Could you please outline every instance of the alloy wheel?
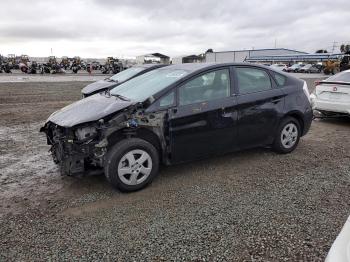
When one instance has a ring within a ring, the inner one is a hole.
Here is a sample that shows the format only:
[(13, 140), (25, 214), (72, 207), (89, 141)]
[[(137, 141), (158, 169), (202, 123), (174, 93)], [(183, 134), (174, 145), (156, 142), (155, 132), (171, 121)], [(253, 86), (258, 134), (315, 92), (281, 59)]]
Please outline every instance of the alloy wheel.
[(293, 147), (297, 141), (298, 137), (298, 127), (293, 123), (288, 123), (283, 129), (281, 133), (281, 142), (283, 146), (284, 147), (288, 149)]
[(118, 166), (118, 176), (123, 183), (127, 185), (136, 185), (140, 184), (146, 180), (151, 173), (152, 169), (152, 159), (150, 155), (145, 151), (140, 149), (136, 149), (128, 152), (120, 159)]

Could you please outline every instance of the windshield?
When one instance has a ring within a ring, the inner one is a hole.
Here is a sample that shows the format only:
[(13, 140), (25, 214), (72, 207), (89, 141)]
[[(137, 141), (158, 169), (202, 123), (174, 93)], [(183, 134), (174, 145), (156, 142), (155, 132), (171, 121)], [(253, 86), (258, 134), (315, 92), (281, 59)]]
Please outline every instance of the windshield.
[(182, 78), (190, 72), (184, 70), (176, 69), (157, 69), (137, 77), (130, 80), (118, 86), (111, 90), (110, 94), (122, 96), (131, 100), (141, 102), (145, 100), (149, 97), (153, 95), (167, 87), (171, 84)]
[(120, 82), (118, 83), (123, 82), (128, 79), (134, 76), (138, 73), (145, 69), (146, 68), (140, 67), (132, 67), (128, 69), (127, 69), (116, 74), (109, 78), (112, 79), (113, 81)]
[(301, 65), (297, 64), (294, 64), (290, 67), (293, 68), (297, 68)]
[(312, 65), (310, 64), (308, 64), (303, 67), (307, 69), (308, 69), (312, 67)]
[(340, 73), (335, 75), (325, 80), (325, 81), (336, 82), (350, 82), (350, 72), (342, 72)]

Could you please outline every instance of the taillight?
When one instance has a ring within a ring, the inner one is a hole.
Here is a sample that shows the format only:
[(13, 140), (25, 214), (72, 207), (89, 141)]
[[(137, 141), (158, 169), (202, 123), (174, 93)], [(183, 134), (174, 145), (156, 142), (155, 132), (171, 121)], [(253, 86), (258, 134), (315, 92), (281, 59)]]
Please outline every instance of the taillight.
[(311, 102), (310, 95), (306, 81), (304, 81), (303, 89), (304, 93), (311, 104)]
[(314, 83), (315, 87), (319, 85), (320, 85), (321, 82), (318, 80), (317, 79)]

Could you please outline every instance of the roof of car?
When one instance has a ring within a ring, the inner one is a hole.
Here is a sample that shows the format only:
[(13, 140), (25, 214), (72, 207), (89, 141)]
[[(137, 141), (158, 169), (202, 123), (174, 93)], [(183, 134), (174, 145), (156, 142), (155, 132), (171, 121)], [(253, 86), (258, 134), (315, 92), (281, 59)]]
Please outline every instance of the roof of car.
[(164, 70), (168, 69), (172, 69), (185, 70), (191, 72), (211, 67), (220, 66), (238, 66), (247, 65), (260, 67), (265, 68), (270, 68), (268, 67), (263, 65), (248, 63), (183, 63), (185, 64), (180, 64), (170, 65), (165, 68), (164, 69)]
[(156, 63), (158, 64), (145, 64), (135, 65), (134, 67), (150, 68), (155, 67), (155, 68), (162, 67), (166, 66), (166, 64), (160, 64)]

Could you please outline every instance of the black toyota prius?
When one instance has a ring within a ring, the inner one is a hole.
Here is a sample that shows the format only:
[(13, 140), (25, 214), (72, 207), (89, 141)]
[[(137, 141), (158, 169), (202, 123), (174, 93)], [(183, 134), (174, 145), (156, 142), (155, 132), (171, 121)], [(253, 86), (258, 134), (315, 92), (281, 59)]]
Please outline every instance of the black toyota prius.
[(143, 188), (157, 176), (160, 163), (169, 165), (255, 147), (267, 146), (279, 153), (290, 153), (297, 147), (300, 138), (308, 132), (312, 119), (312, 112), (308, 90), (305, 82), (282, 72), (278, 72), (269, 67), (243, 63), (212, 64), (197, 63), (174, 65), (156, 69), (132, 79), (107, 92), (96, 94), (76, 102), (52, 114), (41, 130), (46, 133), (48, 144), (52, 146), (51, 152), (54, 160), (60, 167), (61, 172), (67, 175), (85, 174), (92, 170), (103, 170), (108, 181), (113, 185), (123, 191), (134, 191)]

